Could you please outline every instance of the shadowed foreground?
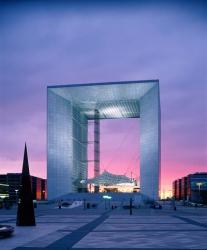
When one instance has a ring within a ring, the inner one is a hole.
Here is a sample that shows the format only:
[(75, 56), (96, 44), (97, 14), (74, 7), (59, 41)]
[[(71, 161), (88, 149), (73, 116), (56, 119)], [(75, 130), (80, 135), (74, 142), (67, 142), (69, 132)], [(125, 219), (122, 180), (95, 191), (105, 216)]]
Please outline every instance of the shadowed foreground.
[[(37, 249), (57, 249), (64, 250), (72, 248), (83, 249), (100, 249), (104, 248), (129, 249), (133, 248), (150, 250), (155, 249), (206, 249), (207, 243), (206, 234), (207, 236), (207, 208), (189, 208), (178, 206), (177, 211), (173, 211), (169, 205), (164, 204), (162, 210), (148, 209), (134, 209), (130, 217), (128, 209), (117, 208), (112, 210), (105, 209), (105, 203), (96, 208), (85, 209), (81, 206), (73, 209), (66, 208), (58, 209), (56, 204), (50, 205), (38, 205), (36, 212), (36, 217), (37, 227), (20, 228), (16, 226), (14, 235), (10, 238), (0, 239), (1, 250), (18, 249), (24, 250), (28, 249), (32, 250)], [(0, 223), (9, 224), (15, 226), (15, 217), (16, 209), (10, 210), (0, 210)]]

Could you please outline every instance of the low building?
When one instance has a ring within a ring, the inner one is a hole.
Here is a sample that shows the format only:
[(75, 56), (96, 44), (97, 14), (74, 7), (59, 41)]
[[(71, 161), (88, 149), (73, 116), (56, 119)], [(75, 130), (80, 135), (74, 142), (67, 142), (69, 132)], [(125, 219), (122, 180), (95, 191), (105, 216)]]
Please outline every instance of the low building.
[(0, 175), (0, 199), (8, 198), (9, 196), (9, 185), (8, 185), (6, 180), (6, 176), (7, 175), (4, 174)]
[(9, 185), (1, 183), (0, 184), (0, 199), (8, 198), (9, 196), (9, 194), (8, 189)]
[[(0, 190), (4, 190), (3, 193), (3, 194), (7, 194), (7, 196), (3, 198), (7, 198), (12, 202), (16, 202), (18, 198), (18, 194), (20, 189), (21, 175), (21, 173), (8, 173), (6, 174), (0, 175), (0, 181), (1, 187), (0, 185)], [(33, 200), (43, 200), (47, 199), (47, 181), (44, 179), (38, 177), (32, 176), (31, 177), (31, 181), (33, 197)]]
[(180, 179), (175, 180), (173, 183), (173, 197), (177, 200), (184, 200), (197, 203), (207, 203), (207, 172), (202, 172), (204, 173), (200, 173), (190, 174)]
[(180, 200), (181, 198), (181, 179), (179, 179), (175, 181), (176, 189), (176, 191), (175, 196), (177, 200)]

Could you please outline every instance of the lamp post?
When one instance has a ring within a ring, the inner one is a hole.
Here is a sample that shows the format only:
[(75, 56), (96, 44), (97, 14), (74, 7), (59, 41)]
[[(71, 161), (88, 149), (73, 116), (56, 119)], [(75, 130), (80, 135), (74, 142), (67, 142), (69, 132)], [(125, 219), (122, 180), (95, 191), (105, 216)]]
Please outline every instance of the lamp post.
[(106, 202), (106, 200), (109, 200), (109, 209), (110, 207), (110, 201), (112, 198), (112, 197), (108, 195), (104, 195), (103, 198), (105, 202), (105, 211), (107, 209)]
[(130, 198), (130, 215), (132, 215), (132, 198)]
[(16, 205), (18, 202), (18, 195), (17, 195), (19, 190), (17, 189), (15, 189), (16, 197)]
[(80, 182), (81, 186), (81, 192), (84, 192), (82, 191), (86, 192), (84, 191), (85, 187), (86, 183), (87, 185), (87, 180), (86, 179), (82, 179)]
[(42, 190), (42, 197), (44, 201), (45, 199), (45, 190)]
[(201, 190), (201, 186), (204, 184), (201, 182), (196, 183), (197, 187), (198, 185), (199, 195), (199, 201), (201, 201), (201, 196), (200, 192)]

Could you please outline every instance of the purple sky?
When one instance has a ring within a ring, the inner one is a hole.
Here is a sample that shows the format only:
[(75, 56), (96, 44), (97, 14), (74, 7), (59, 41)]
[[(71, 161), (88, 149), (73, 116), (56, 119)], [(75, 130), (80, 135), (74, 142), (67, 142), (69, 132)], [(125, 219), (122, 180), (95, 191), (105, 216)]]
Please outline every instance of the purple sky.
[[(124, 1), (128, 4), (121, 4), (115, 0), (112, 5), (104, 1), (99, 4), (88, 1), (82, 1), (78, 4), (66, 3), (48, 5), (43, 3), (38, 4), (22, 2), (18, 4), (6, 0), (7, 4), (0, 3), (0, 172), (20, 172), (22, 165), (24, 142), (27, 141), (28, 147), (31, 173), (40, 176), (46, 176), (46, 85), (60, 84), (151, 79), (160, 79), (160, 87), (162, 118), (162, 189), (170, 190), (172, 179), (198, 171), (207, 171), (207, 18), (205, 1), (179, 1), (172, 4), (156, 1), (140, 1), (138, 5), (133, 1)], [(101, 146), (101, 160), (102, 169), (107, 169), (119, 173), (133, 168), (138, 161), (136, 157), (137, 143), (139, 136), (137, 121), (106, 120), (102, 122), (101, 128), (104, 135)], [(126, 144), (121, 146), (123, 139)]]

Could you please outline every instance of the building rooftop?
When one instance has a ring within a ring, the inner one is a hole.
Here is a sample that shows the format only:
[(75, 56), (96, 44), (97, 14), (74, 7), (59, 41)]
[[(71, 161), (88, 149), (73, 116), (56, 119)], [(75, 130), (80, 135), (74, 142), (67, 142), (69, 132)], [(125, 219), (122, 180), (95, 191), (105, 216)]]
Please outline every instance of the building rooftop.
[(88, 119), (94, 119), (94, 110), (99, 110), (99, 119), (122, 118), (138, 118), (140, 114), (139, 100), (151, 89), (156, 85), (159, 84), (159, 80), (145, 80), (141, 81), (137, 81), (102, 83), (75, 84), (71, 85), (62, 85), (48, 86), (48, 90), (52, 91), (56, 94), (60, 96), (73, 103), (73, 105), (77, 107), (86, 115)]

